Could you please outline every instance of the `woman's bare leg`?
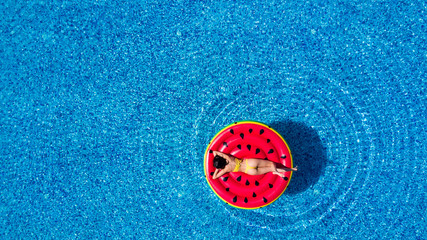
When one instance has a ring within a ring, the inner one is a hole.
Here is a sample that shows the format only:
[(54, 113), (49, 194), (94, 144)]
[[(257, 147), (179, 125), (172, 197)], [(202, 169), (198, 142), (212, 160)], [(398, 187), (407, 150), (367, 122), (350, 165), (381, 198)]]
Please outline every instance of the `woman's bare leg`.
[(267, 172), (271, 172), (272, 174), (279, 175), (281, 177), (285, 177), (284, 173), (280, 172), (278, 168), (277, 168), (275, 164), (272, 164), (268, 167), (262, 168), (260, 169), (264, 169)]
[(285, 177), (284, 173), (282, 173), (275, 171), (277, 172), (272, 172), (273, 174), (278, 175), (281, 177)]
[(267, 160), (257, 159), (247, 159), (247, 161), (245, 161), (245, 164), (249, 164), (251, 166), (258, 166), (254, 169), (248, 169), (247, 174), (252, 175), (260, 175), (265, 174), (269, 172), (271, 172), (276, 175), (278, 175), (282, 177), (285, 177), (284, 172), (293, 171), (297, 171), (297, 167), (293, 168), (285, 168), (287, 167), (282, 168), (278, 168), (275, 166), (277, 165), (272, 162)]
[(276, 170), (281, 173), (284, 172), (293, 171), (297, 171), (298, 166), (294, 167), (296, 168), (285, 168), (287, 167), (281, 168), (277, 168)]
[(278, 175), (281, 177), (285, 177), (284, 172), (291, 171), (295, 171), (298, 169), (294, 168), (288, 168), (284, 169), (278, 168), (273, 168), (270, 167), (266, 168), (262, 168), (252, 169), (248, 170), (247, 174), (252, 175), (260, 175), (265, 174), (270, 172), (273, 174)]
[(247, 172), (247, 174), (252, 175), (260, 175), (265, 174), (269, 172), (272, 172), (272, 169), (270, 168), (257, 168), (255, 169), (249, 169)]

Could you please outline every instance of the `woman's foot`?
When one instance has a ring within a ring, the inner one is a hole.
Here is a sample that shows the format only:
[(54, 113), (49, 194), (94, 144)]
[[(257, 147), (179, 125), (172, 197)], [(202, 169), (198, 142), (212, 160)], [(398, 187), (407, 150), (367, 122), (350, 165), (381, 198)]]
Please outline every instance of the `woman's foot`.
[(297, 170), (298, 166), (295, 167), (290, 169), (292, 169), (292, 171), (297, 171), (298, 169)]

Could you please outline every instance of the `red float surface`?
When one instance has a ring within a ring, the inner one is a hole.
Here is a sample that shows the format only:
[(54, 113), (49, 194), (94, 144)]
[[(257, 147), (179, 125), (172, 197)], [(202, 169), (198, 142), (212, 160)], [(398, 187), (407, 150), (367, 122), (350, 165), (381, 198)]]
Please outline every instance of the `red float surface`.
[(242, 172), (233, 172), (225, 174), (217, 179), (213, 179), (212, 176), (215, 169), (213, 165), (213, 161), (214, 157), (212, 151), (218, 151), (229, 154), (240, 159), (247, 158), (253, 158), (266, 159), (277, 163), (277, 167), (293, 168), (292, 156), (289, 148), (286, 142), (280, 134), (270, 127), (262, 123), (251, 121), (242, 121), (230, 125), (223, 129), (212, 139), (205, 152), (204, 169), (207, 181), (214, 192), (223, 200), (234, 207), (246, 209), (256, 209), (270, 204), (280, 197), (287, 187), (292, 176), (292, 172), (285, 172), (285, 178), (269, 173), (261, 175), (249, 175)]

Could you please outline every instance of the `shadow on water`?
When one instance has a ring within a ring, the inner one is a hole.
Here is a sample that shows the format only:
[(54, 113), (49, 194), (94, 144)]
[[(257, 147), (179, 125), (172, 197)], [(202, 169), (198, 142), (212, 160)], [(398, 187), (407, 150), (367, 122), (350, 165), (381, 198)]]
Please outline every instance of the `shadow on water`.
[(326, 149), (322, 143), (316, 131), (312, 128), (300, 122), (296, 122), (288, 120), (284, 120), (286, 121), (274, 122), (269, 125), (282, 135), (285, 139), (291, 150), (294, 166), (298, 166), (298, 172), (295, 172), (292, 176), (291, 181), (285, 193), (286, 194), (296, 194), (304, 191), (317, 183), (327, 164)]

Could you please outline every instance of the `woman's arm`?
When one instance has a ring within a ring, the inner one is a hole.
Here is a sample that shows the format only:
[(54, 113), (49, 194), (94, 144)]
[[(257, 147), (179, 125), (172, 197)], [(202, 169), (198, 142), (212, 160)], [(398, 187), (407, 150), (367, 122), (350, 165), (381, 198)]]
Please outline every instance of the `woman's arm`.
[[(224, 169), (220, 170), (221, 169), (216, 169), (213, 175), (213, 179), (216, 179), (227, 173), (228, 173), (228, 171)], [(226, 159), (229, 161), (230, 161), (229, 159), (229, 155), (218, 151), (213, 151), (214, 157), (217, 156), (217, 155)]]
[(218, 151), (213, 151), (214, 157), (218, 155), (219, 156), (227, 159), (228, 156), (229, 155)]
[(224, 170), (226, 169), (218, 170), (220, 169), (216, 169), (213, 175), (213, 179), (216, 179), (220, 177), (226, 173), (228, 173)]

